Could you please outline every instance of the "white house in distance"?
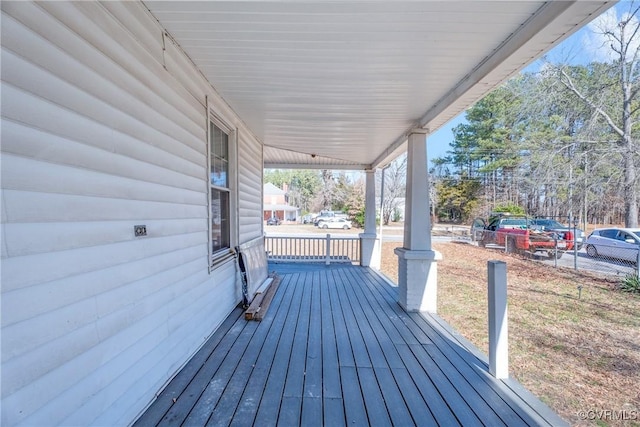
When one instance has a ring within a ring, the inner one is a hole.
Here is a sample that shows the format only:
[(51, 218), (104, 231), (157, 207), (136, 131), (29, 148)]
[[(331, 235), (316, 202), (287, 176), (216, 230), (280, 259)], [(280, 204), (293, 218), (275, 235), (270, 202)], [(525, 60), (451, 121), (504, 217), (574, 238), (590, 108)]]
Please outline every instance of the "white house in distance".
[(374, 172), (407, 150), (408, 164), (404, 244), (397, 251), (400, 269), (400, 304), (407, 310), (433, 310), (437, 253), (431, 250), (429, 230), (426, 148), (429, 134), (614, 3), (606, 1), (533, 2), (190, 2), (172, 1), (54, 2), (2, 1), (1, 6), (1, 137), (2, 425), (130, 425), (242, 299), (235, 247), (262, 238), (264, 232), (262, 208), (262, 168), (315, 168), (361, 170), (367, 171), (367, 220), (362, 238), (363, 264), (367, 265), (376, 246)]
[(289, 205), (287, 191), (284, 189), (277, 188), (274, 184), (268, 182), (264, 184), (263, 193), (263, 215), (265, 221), (272, 217), (276, 217), (283, 221), (295, 221), (299, 218), (300, 210), (298, 207)]

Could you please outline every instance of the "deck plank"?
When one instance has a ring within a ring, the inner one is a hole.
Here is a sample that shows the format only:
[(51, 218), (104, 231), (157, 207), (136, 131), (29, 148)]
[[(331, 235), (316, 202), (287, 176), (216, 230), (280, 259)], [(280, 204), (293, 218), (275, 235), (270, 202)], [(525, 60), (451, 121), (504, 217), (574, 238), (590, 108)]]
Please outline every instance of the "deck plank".
[[(481, 413), (490, 425), (504, 425), (504, 423), (486, 403), (478, 391), (470, 386), (466, 380), (449, 362), (444, 356), (440, 358), (441, 354), (425, 331), (420, 328), (425, 339), (428, 344), (415, 345), (415, 344), (408, 345), (415, 358), (424, 371), (431, 377), (439, 392), (445, 400), (457, 408), (463, 408), (455, 413), (463, 424), (481, 422), (476, 414)], [(394, 303), (392, 299), (387, 296), (388, 306), (401, 321), (404, 326), (414, 325), (409, 329), (419, 328), (411, 316)]]
[(284, 396), (281, 403), (280, 410), (277, 420), (277, 426), (281, 426), (284, 427), (302, 425), (300, 417), (301, 413), (302, 399), (301, 397)]
[(393, 374), (389, 368), (384, 368), (374, 367), (374, 372), (390, 417), (393, 426), (410, 426), (415, 425), (406, 403), (399, 389)]
[[(506, 425), (515, 426), (534, 424), (539, 424), (541, 420), (531, 416), (526, 412), (517, 413), (513, 410), (506, 393), (502, 393), (500, 389), (499, 381), (494, 378), (486, 371), (482, 371), (478, 369), (473, 369), (470, 360), (466, 360), (457, 353), (454, 348), (455, 344), (449, 340), (445, 340), (438, 332), (421, 319), (417, 319), (432, 338), (437, 345), (429, 350), (435, 360), (439, 360), (439, 364), (443, 366), (448, 365), (457, 371), (469, 383), (469, 387), (476, 389), (482, 389), (482, 397), (487, 404)], [(452, 370), (454, 381), (457, 376)]]
[[(322, 396), (322, 375), (323, 371), (322, 362), (322, 345), (321, 298), (319, 271), (312, 274), (310, 286), (310, 308), (309, 323), (307, 337), (307, 348), (305, 361), (303, 394), (302, 395), (305, 399), (310, 398), (318, 398), (321, 403)], [(322, 412), (320, 406), (320, 420), (322, 417)]]
[(359, 367), (357, 370), (358, 377), (362, 390), (369, 421), (369, 425), (374, 426), (388, 426), (392, 425), (388, 410), (374, 372), (373, 368), (367, 367)]
[(211, 426), (228, 426), (233, 418), (237, 408), (252, 376), (259, 356), (269, 359), (275, 352), (275, 340), (268, 340), (269, 335), (272, 330), (279, 332), (283, 326), (274, 320), (279, 319), (275, 314), (280, 309), (285, 293), (281, 292), (271, 301), (269, 314), (263, 318), (252, 337), (250, 342), (245, 351), (227, 385), (223, 394), (212, 412), (207, 424)]
[(237, 309), (167, 387), (135, 426), (164, 425), (268, 426), (303, 426), (472, 425), (549, 425), (561, 420), (539, 401), (515, 392), (513, 382), (507, 384), (490, 376), (484, 359), (436, 319), (419, 313), (405, 313), (397, 302), (397, 289), (389, 286), (380, 276), (365, 268), (347, 265), (335, 266), (296, 264), (292, 266), (277, 266), (282, 279), (269, 311), (261, 323), (246, 321)]
[[(498, 380), (490, 376), (487, 371), (471, 368), (475, 365), (487, 366), (479, 361), (475, 356), (464, 350), (465, 358), (455, 351), (459, 345), (452, 341), (444, 338), (443, 331), (438, 332), (434, 324), (429, 322), (420, 313), (407, 313), (399, 311), (401, 316), (406, 316), (415, 322), (433, 343), (438, 345), (427, 345), (423, 346), (433, 360), (447, 372), (451, 379), (467, 398), (474, 396), (470, 405), (478, 412), (484, 414), (486, 419), (493, 425), (505, 424), (510, 426), (529, 425), (539, 425), (543, 420), (531, 415), (528, 411), (519, 414), (515, 412), (498, 384)], [(385, 298), (389, 301), (393, 301), (394, 294), (387, 292)]]
[(353, 288), (354, 278), (343, 270), (340, 272), (343, 277), (343, 286), (339, 291), (344, 295), (349, 302), (352, 311), (356, 313), (355, 318), (359, 330), (359, 334), (361, 335), (373, 367), (379, 367), (383, 368), (387, 366), (387, 361), (378, 339), (367, 316), (372, 308), (355, 295)]
[[(342, 394), (339, 371), (337, 343), (337, 339), (332, 317), (333, 307), (329, 290), (330, 286), (325, 285), (320, 287), (321, 326), (322, 370), (322, 395), (323, 399), (331, 398), (342, 399)], [(321, 272), (321, 283), (329, 284), (326, 272)]]
[(260, 323), (258, 322), (249, 322), (245, 327), (240, 335), (226, 355), (215, 375), (209, 382), (184, 421), (185, 425), (195, 425), (202, 426), (206, 424), (210, 417), (213, 410), (222, 396), (231, 378), (251, 341), (254, 334)]
[(338, 362), (340, 367), (355, 367), (356, 365), (348, 330), (347, 324), (343, 312), (342, 303), (342, 299), (338, 291), (336, 281), (337, 278), (333, 276), (333, 272), (327, 272), (327, 280), (334, 285), (329, 286), (329, 300), (332, 308), (331, 315), (333, 323), (336, 346), (338, 354)]
[[(419, 330), (419, 333), (414, 333), (418, 339), (418, 343), (407, 344), (397, 346), (398, 350), (403, 352), (401, 357), (413, 376), (423, 371), (431, 381), (423, 386), (428, 390), (432, 384), (444, 400), (457, 409), (455, 415), (462, 424), (481, 424), (480, 420), (465, 399), (469, 398), (473, 404), (479, 405), (475, 390), (471, 395), (463, 397), (457, 390), (458, 383), (454, 385), (450, 382), (445, 374), (424, 349), (433, 344), (431, 340), (412, 320), (400, 307), (395, 300), (389, 297), (391, 293), (382, 295), (388, 303), (381, 308), (388, 312), (387, 316), (394, 319), (395, 327), (401, 329), (406, 327), (410, 330), (415, 331)], [(440, 420), (448, 419), (453, 415), (438, 405), (438, 412), (436, 418)], [(429, 390), (428, 395), (433, 396), (433, 390)], [(501, 425), (499, 419), (497, 425)]]
[(414, 423), (418, 426), (432, 426), (437, 424), (435, 419), (417, 387), (407, 369), (399, 369), (397, 368), (392, 370), (395, 379), (402, 394), (406, 404), (412, 415)]
[[(463, 417), (462, 422), (472, 426), (472, 421), (477, 422), (477, 418), (469, 416), (461, 410), (456, 409), (455, 414), (447, 403), (446, 396), (441, 394), (436, 385), (427, 373), (421, 367), (418, 361), (409, 348), (410, 345), (399, 345), (398, 350), (413, 380), (423, 399), (427, 404), (430, 411), (438, 424), (455, 425), (460, 425), (461, 422), (459, 416)], [(451, 402), (452, 405), (456, 402)]]
[[(420, 328), (429, 344), (415, 345), (409, 345), (410, 348), (425, 371), (435, 378), (435, 383), (439, 384), (440, 390), (447, 400), (452, 399), (456, 401), (463, 398), (472, 413), (482, 413), (485, 421), (494, 426), (504, 425), (504, 423), (487, 404), (483, 398), (484, 392), (490, 392), (490, 389), (482, 389), (482, 394), (471, 386), (468, 381), (449, 361), (433, 343), (432, 338), (438, 338)], [(405, 325), (413, 323), (416, 327), (421, 327), (415, 321), (415, 316), (404, 312), (399, 307), (389, 304), (390, 308), (403, 320)], [(502, 401), (497, 402), (503, 406), (501, 410), (510, 411), (509, 407)], [(521, 422), (518, 418), (516, 421)]]
[[(519, 406), (516, 413), (514, 399), (520, 400), (520, 396), (515, 396), (504, 388), (504, 384), (490, 375), (488, 371), (488, 364), (471, 354), (456, 340), (452, 338), (447, 339), (439, 338), (433, 340), (444, 347), (445, 345), (456, 354), (450, 357), (450, 361), (460, 370), (470, 377), (474, 376), (475, 380), (485, 382), (492, 391), (484, 396), (492, 401), (487, 401), (492, 408), (500, 403), (499, 398), (510, 406), (511, 411), (505, 410), (498, 413), (507, 425), (515, 425), (522, 422), (526, 425), (560, 425), (565, 422), (556, 414), (551, 412), (549, 408), (538, 401), (533, 401), (533, 406)], [(433, 330), (434, 336), (443, 337), (449, 336), (449, 332), (440, 327), (438, 322), (428, 322), (423, 319), (418, 319), (424, 326)], [(536, 411), (538, 410), (553, 422), (549, 423)], [(481, 366), (485, 369), (472, 369), (471, 366)]]
[(175, 403), (157, 425), (162, 426), (179, 425), (188, 417), (198, 399), (202, 394), (206, 386), (224, 361), (226, 354), (237, 345), (239, 337), (241, 337), (246, 325), (241, 322), (236, 321), (234, 325), (223, 339), (215, 350), (207, 360), (202, 369), (198, 371), (196, 375), (192, 380), (184, 391), (180, 394)]
[(323, 415), (324, 425), (329, 426), (335, 427), (339, 427), (346, 426), (346, 423), (344, 409), (344, 402), (342, 398), (337, 398), (323, 397)]
[(349, 366), (341, 366), (340, 371), (343, 386), (344, 406), (346, 420), (346, 424), (352, 426), (364, 426), (369, 425), (362, 389), (358, 377), (357, 368)]
[(349, 300), (345, 296), (343, 290), (346, 285), (344, 276), (338, 271), (334, 271), (334, 278), (337, 291), (340, 299), (340, 304), (350, 344), (356, 367), (371, 367), (372, 365), (363, 336), (360, 332), (354, 311)]
[[(354, 288), (359, 298), (366, 300), (371, 308), (373, 313), (377, 314), (377, 319), (392, 344), (413, 344), (418, 342), (413, 334), (406, 328), (399, 330), (392, 324), (390, 319), (393, 319), (393, 315), (386, 314), (386, 305), (387, 303), (377, 296), (375, 292), (371, 292), (366, 286), (359, 286)], [(367, 281), (372, 279), (368, 276), (365, 276)], [(353, 273), (354, 280), (358, 280)]]
[(289, 362), (283, 397), (297, 397), (302, 398), (303, 394), (308, 335), (311, 310), (311, 287), (308, 282), (308, 276), (301, 277), (303, 291), (300, 303), (300, 311), (297, 321), (291, 353), (288, 358)]
[(243, 393), (230, 425), (239, 427), (253, 424), (257, 413), (258, 407), (267, 383), (272, 367), (278, 362), (276, 361), (278, 345), (286, 326), (286, 320), (295, 309), (292, 304), (296, 288), (291, 286), (291, 276), (286, 276), (280, 283), (282, 299), (273, 324), (266, 339), (265, 345), (260, 353), (252, 374)]
[(174, 378), (171, 382), (172, 387), (168, 387), (160, 393), (157, 398), (150, 407), (146, 410), (144, 419), (139, 419), (134, 425), (134, 427), (142, 427), (142, 421), (147, 425), (157, 425), (177, 401), (191, 383), (196, 375), (202, 371), (201, 375), (209, 376), (208, 372), (211, 368), (208, 360), (214, 351), (224, 339), (229, 348), (233, 342), (235, 336), (240, 333), (241, 329), (236, 323), (239, 317), (243, 316), (243, 308), (237, 307), (225, 320), (218, 329), (189, 362)]
[(349, 333), (353, 354), (356, 363), (356, 367), (369, 368), (376, 364), (380, 365), (384, 359), (381, 351), (377, 347), (377, 340), (369, 332), (366, 325), (362, 322), (362, 314), (357, 303), (349, 294), (348, 290), (352, 285), (347, 277), (346, 278), (341, 270), (334, 273), (334, 278), (337, 273), (339, 279), (337, 284), (338, 288), (338, 292), (342, 297), (342, 302), (343, 312)]
[[(364, 292), (361, 286), (355, 286), (348, 288), (348, 293), (359, 306), (359, 309), (368, 324), (363, 333), (366, 342), (377, 342), (376, 350), (379, 348), (383, 355), (385, 360), (381, 367), (397, 368), (403, 368), (404, 366), (395, 347), (394, 343), (403, 343), (399, 334), (394, 334), (397, 330), (390, 327), (389, 329), (384, 328), (382, 322), (387, 321), (389, 317), (389, 312), (388, 307), (384, 307), (380, 305), (368, 298), (367, 292)], [(358, 283), (362, 278), (355, 275), (350, 271), (345, 273), (349, 275), (351, 281)], [(389, 330), (392, 331), (391, 337)]]
[(285, 385), (288, 368), (288, 362), (291, 355), (300, 308), (299, 302), (304, 289), (300, 282), (305, 279), (299, 274), (293, 274), (291, 280), (292, 285), (294, 288), (294, 294), (291, 304), (277, 347), (273, 365), (269, 374), (265, 388), (263, 397), (260, 401), (256, 417), (256, 424), (264, 426), (273, 426), (277, 425), (279, 412)]
[(323, 426), (323, 399), (320, 397), (307, 397), (305, 396), (302, 400), (301, 426)]

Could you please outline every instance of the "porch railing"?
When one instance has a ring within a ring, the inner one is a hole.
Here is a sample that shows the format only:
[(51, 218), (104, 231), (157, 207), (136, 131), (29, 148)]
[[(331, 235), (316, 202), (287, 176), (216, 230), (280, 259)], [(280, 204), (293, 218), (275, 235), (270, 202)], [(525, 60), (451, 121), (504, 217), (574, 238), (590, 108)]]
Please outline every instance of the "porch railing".
[(332, 237), (329, 233), (324, 237), (307, 237), (294, 235), (288, 236), (265, 236), (265, 248), (267, 255), (269, 261), (306, 262), (323, 262), (328, 265), (331, 263), (346, 263), (359, 264), (361, 260), (361, 245), (359, 237)]

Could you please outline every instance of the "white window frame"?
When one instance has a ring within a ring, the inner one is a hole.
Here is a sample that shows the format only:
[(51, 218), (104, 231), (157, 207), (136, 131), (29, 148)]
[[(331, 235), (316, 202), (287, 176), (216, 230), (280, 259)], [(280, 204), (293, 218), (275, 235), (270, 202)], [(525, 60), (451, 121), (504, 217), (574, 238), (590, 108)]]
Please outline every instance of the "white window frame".
[[(208, 237), (207, 241), (209, 265), (209, 272), (213, 271), (216, 267), (226, 262), (234, 257), (238, 239), (237, 234), (237, 176), (238, 165), (237, 152), (237, 130), (228, 125), (217, 115), (213, 111), (209, 109), (207, 124), (207, 142), (206, 146), (207, 160), (207, 211)], [(229, 247), (213, 252), (212, 217), (212, 202), (211, 198), (213, 189), (227, 191), (229, 202), (228, 210), (229, 220)], [(211, 184), (211, 159), (212, 155), (211, 150), (212, 143), (211, 126), (213, 124), (228, 136), (228, 153), (227, 188)]]

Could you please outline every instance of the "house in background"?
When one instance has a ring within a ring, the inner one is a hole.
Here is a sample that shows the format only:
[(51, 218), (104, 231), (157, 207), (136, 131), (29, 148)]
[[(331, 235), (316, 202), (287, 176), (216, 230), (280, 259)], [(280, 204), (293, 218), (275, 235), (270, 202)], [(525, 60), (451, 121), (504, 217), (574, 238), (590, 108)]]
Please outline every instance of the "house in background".
[(435, 310), (437, 253), (431, 249), (426, 162), (427, 136), (485, 94), (612, 5), (609, 1), (448, 2), (181, 2), (175, 1), (51, 2), (5, 1), (1, 2), (1, 138), (2, 425), (130, 425), (241, 301), (242, 287), (235, 248), (263, 239), (263, 168), (304, 168), (365, 170), (367, 178), (365, 231), (361, 235), (362, 265), (371, 265), (378, 243), (375, 224), (375, 171), (406, 151), (408, 163), (404, 242), (397, 252), (400, 272), (399, 303), (405, 310)]
[(263, 219), (266, 220), (272, 217), (276, 217), (283, 221), (288, 221), (293, 222), (297, 221), (300, 215), (300, 209), (297, 207), (289, 205), (288, 196), (286, 189), (287, 187), (285, 183), (285, 189), (281, 189), (270, 183), (265, 183), (263, 190)]

